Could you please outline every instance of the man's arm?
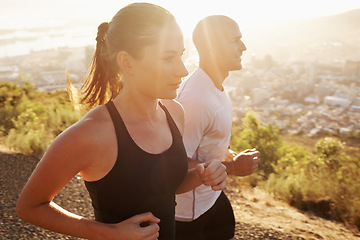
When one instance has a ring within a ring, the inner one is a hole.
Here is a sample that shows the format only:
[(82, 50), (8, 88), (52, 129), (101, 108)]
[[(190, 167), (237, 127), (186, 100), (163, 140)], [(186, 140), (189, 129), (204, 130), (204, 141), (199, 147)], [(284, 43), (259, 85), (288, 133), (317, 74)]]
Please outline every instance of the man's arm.
[(239, 153), (239, 154), (235, 155), (235, 152), (229, 149), (229, 150), (225, 157), (223, 162), (222, 163), (226, 166), (226, 170), (228, 175), (241, 176), (245, 176), (249, 175), (253, 173), (257, 170), (258, 164), (260, 161), (260, 152), (255, 149), (248, 149)]
[[(238, 154), (230, 149), (229, 149), (225, 156), (224, 160), (222, 162), (226, 167), (227, 176), (228, 175), (241, 176), (245, 176), (250, 175), (255, 172), (257, 171), (258, 165), (260, 161), (260, 152), (255, 149), (248, 149), (244, 151), (243, 151)], [(190, 169), (195, 168), (196, 164), (200, 164), (203, 162), (188, 157), (188, 169)]]

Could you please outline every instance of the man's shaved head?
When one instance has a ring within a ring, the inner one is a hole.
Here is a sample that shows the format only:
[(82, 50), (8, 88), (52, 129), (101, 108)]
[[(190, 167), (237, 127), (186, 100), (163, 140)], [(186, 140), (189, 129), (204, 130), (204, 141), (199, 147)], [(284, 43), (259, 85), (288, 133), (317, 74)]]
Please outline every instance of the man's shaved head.
[(212, 15), (207, 17), (206, 17), (199, 22), (196, 26), (193, 32), (193, 40), (194, 44), (199, 51), (204, 45), (208, 45), (210, 47), (214, 47), (219, 40), (226, 35), (229, 27), (237, 26), (237, 23), (229, 17), (222, 15)]

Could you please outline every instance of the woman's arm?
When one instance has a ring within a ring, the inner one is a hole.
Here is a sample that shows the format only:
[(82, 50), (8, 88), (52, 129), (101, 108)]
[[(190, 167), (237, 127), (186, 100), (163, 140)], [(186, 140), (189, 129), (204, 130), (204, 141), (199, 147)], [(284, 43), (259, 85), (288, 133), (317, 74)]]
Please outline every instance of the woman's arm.
[(17, 202), (16, 211), (19, 217), (26, 221), (38, 226), (57, 232), (79, 237), (88, 238), (92, 236), (98, 236), (101, 231), (101, 228), (105, 228), (106, 226), (84, 218), (66, 211), (52, 201), (55, 195), (79, 172), (87, 167), (87, 163), (84, 159), (89, 151), (84, 151), (88, 142), (80, 142), (79, 135), (83, 136), (81, 123), (77, 123), (58, 136), (51, 145), (44, 156), (38, 164), (22, 191)]
[[(77, 173), (85, 171), (95, 164), (97, 159), (103, 159), (106, 147), (101, 145), (101, 134), (99, 140), (99, 135), (95, 124), (91, 120), (87, 120), (78, 122), (58, 136), (51, 145), (46, 153), (35, 169), (21, 193), (17, 202), (16, 211), (19, 217), (28, 222), (52, 231), (83, 238), (90, 239), (131, 239), (126, 237), (129, 233), (133, 236), (139, 236), (135, 239), (143, 239), (153, 235), (155, 240), (158, 233), (157, 219), (150, 213), (135, 216), (118, 224), (106, 224), (87, 219), (67, 211), (62, 208), (53, 202), (54, 197)], [(154, 223), (144, 228), (140, 227), (140, 223), (148, 221)]]

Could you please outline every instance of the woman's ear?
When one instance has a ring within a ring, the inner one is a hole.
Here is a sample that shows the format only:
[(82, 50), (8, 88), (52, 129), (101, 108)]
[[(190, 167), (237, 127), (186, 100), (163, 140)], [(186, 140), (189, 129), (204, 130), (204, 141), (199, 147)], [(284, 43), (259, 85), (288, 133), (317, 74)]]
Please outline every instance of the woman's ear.
[(127, 75), (131, 75), (133, 73), (134, 63), (134, 59), (125, 51), (120, 51), (117, 55), (117, 62), (120, 68), (121, 72)]

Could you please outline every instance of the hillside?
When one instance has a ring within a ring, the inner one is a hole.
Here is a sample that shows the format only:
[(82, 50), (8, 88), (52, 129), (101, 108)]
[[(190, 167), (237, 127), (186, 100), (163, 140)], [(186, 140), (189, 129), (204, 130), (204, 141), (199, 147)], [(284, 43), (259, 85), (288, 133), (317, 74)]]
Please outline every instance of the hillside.
[(277, 31), (283, 33), (282, 37), (288, 36), (288, 39), (300, 39), (305, 43), (325, 41), (339, 41), (346, 44), (353, 45), (359, 45), (360, 31), (360, 9), (355, 10), (351, 11), (345, 13), (336, 15), (317, 18), (306, 19), (288, 23), (284, 23), (282, 26), (280, 25)]
[[(258, 54), (268, 54), (277, 56), (288, 57), (292, 56), (301, 59), (305, 59), (318, 52), (322, 52), (322, 54), (316, 54), (316, 60), (321, 61), (330, 61), (337, 58), (349, 58), (358, 59), (360, 46), (360, 9), (351, 11), (336, 15), (292, 21), (270, 24), (264, 24), (255, 29), (250, 29), (244, 33), (248, 47), (248, 50), (256, 52)], [(326, 54), (329, 50), (331, 52)]]
[[(342, 239), (356, 240), (360, 238), (360, 234), (354, 234), (342, 224), (330, 221), (317, 217), (310, 213), (304, 214), (258, 189), (251, 189), (241, 186), (239, 182), (232, 178), (229, 178), (226, 194), (229, 196), (235, 212), (237, 222), (235, 240), (245, 239), (249, 240), (256, 239), (331, 239), (337, 240)], [(26, 223), (17, 218), (14, 211), (17, 196), (39, 160), (34, 157), (27, 157), (21, 154), (10, 154), (0, 152), (0, 168), (2, 173), (0, 177), (0, 239), (77, 239), (59, 234), (53, 233)], [(58, 195), (54, 200), (60, 205), (68, 210), (89, 218), (93, 217), (91, 206), (83, 181), (79, 176), (75, 176), (68, 184)]]

